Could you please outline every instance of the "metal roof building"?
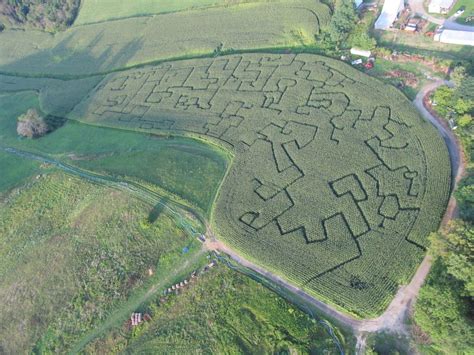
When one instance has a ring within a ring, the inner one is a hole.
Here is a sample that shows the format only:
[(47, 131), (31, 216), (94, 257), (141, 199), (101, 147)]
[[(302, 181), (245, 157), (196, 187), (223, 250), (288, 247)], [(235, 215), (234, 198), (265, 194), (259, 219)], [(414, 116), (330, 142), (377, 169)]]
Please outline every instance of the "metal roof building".
[(404, 0), (385, 0), (381, 13), (379, 17), (375, 23), (375, 29), (380, 29), (384, 30), (390, 28), (397, 17), (399, 13), (404, 7)]
[(474, 46), (474, 32), (453, 30), (445, 29), (438, 33), (434, 35), (434, 40), (444, 43), (463, 45), (467, 45)]

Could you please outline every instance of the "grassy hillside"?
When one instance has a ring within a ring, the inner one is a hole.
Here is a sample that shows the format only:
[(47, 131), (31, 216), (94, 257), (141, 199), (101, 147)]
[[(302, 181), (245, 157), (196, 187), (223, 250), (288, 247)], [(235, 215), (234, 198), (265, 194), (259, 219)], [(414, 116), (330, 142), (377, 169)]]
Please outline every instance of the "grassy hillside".
[(39, 162), (33, 162), (26, 159), (22, 159), (15, 157), (10, 154), (0, 151), (0, 165), (2, 172), (0, 175), (0, 197), (6, 191), (14, 187), (19, 186), (28, 178), (37, 173), (41, 171)]
[(264, 0), (182, 0), (178, 1), (170, 0), (136, 0), (132, 1), (126, 0), (83, 0), (81, 6), (78, 18), (77, 18), (74, 25), (81, 25), (90, 23), (101, 22), (113, 19), (117, 19), (137, 16), (150, 15), (168, 13), (217, 6), (233, 6), (240, 3), (252, 3), (266, 1)]
[[(17, 138), (16, 127), (16, 118), (30, 108), (38, 108), (37, 94), (30, 92), (0, 96), (0, 147), (8, 146), (30, 151), (55, 158), (72, 165), (98, 173), (113, 176), (119, 176), (154, 185), (196, 207), (205, 213), (209, 211), (217, 189), (225, 173), (227, 166), (227, 159), (222, 152), (192, 140), (180, 138), (163, 138), (131, 132), (107, 129), (79, 124), (72, 122), (40, 139), (30, 140)], [(0, 158), (7, 172), (0, 177), (0, 186), (9, 187), (21, 176), (32, 173), (36, 164), (17, 157), (9, 157), (0, 151)]]
[(327, 6), (312, 0), (298, 0), (279, 3), (266, 2), (219, 8), (214, 8), (204, 11), (186, 11), (154, 17), (127, 19), (71, 28), (67, 31), (53, 35), (41, 32), (5, 31), (0, 34), (0, 72), (39, 74), (84, 74), (101, 72), (152, 61), (184, 56), (211, 55), (218, 48), (223, 50), (238, 49), (255, 49), (265, 47), (292, 46), (313, 43), (320, 28), (329, 18), (329, 11)]
[[(201, 276), (185, 290), (176, 295), (169, 296), (164, 304), (158, 298), (142, 310), (152, 315), (152, 320), (132, 330), (123, 327), (114, 331), (90, 344), (84, 349), (88, 353), (150, 353), (157, 354), (173, 352), (198, 353), (258, 353), (339, 354), (338, 348), (323, 326), (295, 307), (261, 285), (249, 278), (220, 265)], [(341, 332), (335, 331), (344, 348), (349, 349), (351, 344), (347, 344)]]
[[(183, 247), (191, 247), (190, 255), (195, 252), (192, 239), (176, 227), (173, 219), (162, 213), (153, 225), (146, 223), (151, 207), (120, 192), (88, 183), (60, 173), (45, 175), (20, 192), (7, 196), (0, 204), (0, 296), (2, 300), (0, 307), (0, 348), (2, 353), (25, 353), (33, 350), (63, 352), (79, 337), (102, 321), (124, 302), (135, 295), (138, 290), (158, 281), (162, 260), (177, 262), (174, 267), (179, 265)], [(148, 268), (154, 272), (156, 276), (149, 276)]]
[(166, 63), (108, 75), (69, 116), (88, 123), (133, 130), (197, 136), (220, 143), (234, 152), (235, 158), (219, 192), (212, 216), (214, 230), (230, 246), (258, 264), (278, 274), (316, 296), (361, 316), (374, 316), (382, 311), (401, 284), (407, 282), (425, 253), (430, 232), (437, 229), (446, 206), (450, 188), (450, 167), (446, 146), (432, 125), (422, 119), (402, 94), (394, 88), (369, 77), (338, 61), (310, 54), (295, 55), (256, 53)]

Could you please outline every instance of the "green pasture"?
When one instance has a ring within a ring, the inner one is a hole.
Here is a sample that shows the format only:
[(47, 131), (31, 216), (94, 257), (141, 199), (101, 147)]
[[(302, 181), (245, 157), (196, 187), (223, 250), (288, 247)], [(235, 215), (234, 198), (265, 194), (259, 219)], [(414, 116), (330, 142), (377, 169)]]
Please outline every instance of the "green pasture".
[(39, 163), (28, 160), (15, 157), (10, 154), (0, 151), (0, 165), (1, 169), (0, 178), (0, 197), (6, 191), (14, 187), (21, 186), (25, 181), (27, 179), (40, 171)]
[[(226, 171), (228, 158), (223, 152), (193, 140), (181, 138), (166, 138), (120, 130), (103, 128), (80, 124), (76, 122), (68, 122), (64, 126), (42, 138), (31, 140), (18, 138), (16, 131), (16, 118), (30, 108), (39, 106), (37, 95), (31, 92), (26, 92), (0, 96), (0, 146), (9, 146), (49, 156), (75, 166), (101, 174), (126, 177), (157, 186), (196, 207), (205, 213), (209, 211), (219, 185)], [(10, 168), (0, 178), (1, 186), (8, 187), (13, 183), (17, 176), (31, 171), (36, 164), (17, 157), (5, 156), (5, 166)], [(7, 153), (2, 153), (2, 157)]]
[[(336, 345), (323, 326), (315, 322), (306, 314), (257, 282), (241, 274), (230, 270), (225, 265), (220, 265), (198, 277), (196, 281), (177, 295), (169, 296), (165, 303), (160, 303), (160, 297), (143, 309), (152, 316), (152, 320), (130, 331), (116, 330), (89, 344), (84, 350), (88, 353), (104, 352), (109, 353), (123, 352), (130, 353), (150, 353), (157, 354), (173, 352), (194, 353), (316, 353), (339, 354)], [(345, 347), (346, 341), (340, 332), (336, 330), (339, 340), (349, 352), (350, 346)]]
[[(6, 197), (0, 204), (0, 293), (2, 300), (0, 307), (0, 347), (4, 353), (55, 352), (63, 353), (90, 330), (94, 329), (112, 314), (119, 313), (122, 306), (140, 298), (141, 290), (146, 290), (154, 285), (159, 288), (165, 269), (167, 278), (172, 278), (176, 269), (199, 250), (199, 244), (178, 228), (174, 220), (165, 213), (161, 214), (152, 225), (147, 220), (151, 207), (119, 191), (95, 185), (62, 173), (48, 173), (17, 193)], [(191, 250), (186, 254), (182, 254), (182, 249), (187, 246)], [(149, 277), (149, 268), (155, 273)], [(125, 319), (129, 316), (126, 310)]]
[[(316, 35), (329, 18), (328, 6), (312, 0), (295, 0), (297, 1), (265, 2), (235, 6), (210, 8), (205, 11), (194, 10), (167, 14), (154, 17), (139, 17), (75, 27), (56, 34), (37, 31), (14, 31), (6, 30), (0, 33), (0, 73), (44, 75), (80, 75), (109, 71), (164, 59), (205, 55), (212, 55), (215, 50), (236, 50), (291, 46), (314, 43)], [(105, 12), (98, 9), (97, 14)]]

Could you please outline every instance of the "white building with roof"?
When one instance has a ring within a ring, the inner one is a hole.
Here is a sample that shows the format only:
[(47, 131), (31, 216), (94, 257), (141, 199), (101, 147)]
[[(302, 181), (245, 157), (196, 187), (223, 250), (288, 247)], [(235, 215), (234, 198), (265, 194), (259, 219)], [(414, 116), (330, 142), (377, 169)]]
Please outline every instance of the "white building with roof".
[(379, 17), (375, 23), (375, 29), (379, 29), (384, 30), (389, 29), (397, 18), (398, 14), (404, 9), (404, 0), (385, 0), (381, 13)]
[(453, 6), (454, 0), (431, 0), (428, 6), (428, 12), (431, 13), (438, 13), (443, 14), (448, 13), (452, 6)]
[(467, 45), (474, 46), (474, 32), (453, 30), (445, 29), (435, 34), (434, 40), (444, 43), (463, 45)]

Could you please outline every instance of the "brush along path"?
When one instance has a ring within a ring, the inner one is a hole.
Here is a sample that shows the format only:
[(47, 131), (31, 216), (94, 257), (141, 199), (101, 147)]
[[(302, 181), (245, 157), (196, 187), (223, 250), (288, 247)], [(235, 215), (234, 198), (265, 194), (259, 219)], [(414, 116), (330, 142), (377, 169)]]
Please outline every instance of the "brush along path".
[(139, 199), (153, 206), (161, 205), (170, 216), (174, 218), (177, 224), (181, 228), (192, 237), (199, 236), (201, 233), (195, 229), (191, 223), (187, 220), (186, 214), (188, 213), (200, 223), (204, 226), (204, 218), (199, 214), (188, 206), (175, 201), (166, 200), (166, 202), (163, 202), (163, 196), (138, 183), (95, 173), (61, 162), (57, 160), (30, 152), (21, 150), (11, 147), (4, 147), (0, 146), (0, 151), (39, 162), (53, 165), (67, 173), (78, 176), (97, 184), (103, 185), (130, 193)]
[(434, 128), (426, 122), (397, 90), (365, 75), (340, 62), (309, 54), (292, 55), (245, 54), (215, 58), (173, 62), (108, 75), (69, 116), (93, 124), (159, 133), (190, 135), (215, 142), (232, 151), (235, 157), (219, 192), (212, 217), (213, 229), (226, 244), (247, 259), (280, 276), (311, 295), (338, 305), (348, 311), (366, 317), (378, 315), (387, 307), (400, 284), (407, 282), (424, 256), (429, 232), (437, 229), (446, 206), (450, 190), (450, 165), (446, 146)]

